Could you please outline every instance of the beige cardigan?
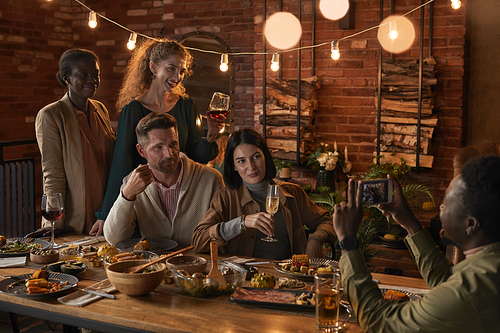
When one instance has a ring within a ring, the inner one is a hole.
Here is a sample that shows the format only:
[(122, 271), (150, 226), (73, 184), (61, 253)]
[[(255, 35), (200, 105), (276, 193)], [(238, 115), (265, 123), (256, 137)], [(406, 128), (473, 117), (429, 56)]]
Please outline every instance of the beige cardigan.
[[(61, 229), (68, 229), (81, 234), (85, 224), (85, 174), (80, 133), (75, 111), (67, 92), (63, 98), (42, 108), (37, 114), (35, 124), (36, 136), (41, 154), (41, 161), (43, 177), (43, 193), (61, 193), (64, 201), (64, 216), (56, 222), (55, 227)], [(98, 101), (89, 99), (96, 109), (107, 131), (114, 136), (108, 112), (104, 105)], [(52, 226), (50, 222), (42, 218), (42, 227)]]

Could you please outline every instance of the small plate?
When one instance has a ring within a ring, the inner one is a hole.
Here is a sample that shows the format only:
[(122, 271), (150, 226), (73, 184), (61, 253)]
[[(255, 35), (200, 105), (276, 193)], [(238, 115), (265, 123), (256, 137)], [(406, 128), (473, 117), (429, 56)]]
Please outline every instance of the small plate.
[[(30, 254), (30, 250), (26, 250), (28, 251), (16, 252), (0, 252), (0, 258), (5, 257), (13, 257), (29, 255)], [(41, 245), (41, 249), (47, 249), (50, 247), (50, 243), (48, 241), (38, 238), (36, 238), (29, 243), (32, 244), (39, 244)], [(6, 241), (9, 242), (22, 241), (25, 239), (23, 238), (10, 238)]]
[[(278, 263), (274, 263), (274, 268), (278, 271), (298, 279), (301, 279), (310, 281), (314, 281), (314, 276), (299, 272), (293, 272), (283, 269)], [(310, 266), (316, 267), (319, 266), (331, 266), (338, 267), (339, 265), (338, 261), (328, 259), (318, 258), (310, 258)], [(293, 259), (287, 259), (280, 262), (281, 263), (291, 263)]]
[(68, 284), (64, 286), (59, 290), (51, 293), (31, 294), (27, 294), (26, 288), (24, 284), (25, 280), (31, 278), (32, 274), (26, 274), (17, 276), (13, 276), (4, 280), (0, 281), (0, 293), (3, 293), (25, 298), (30, 298), (37, 299), (35, 298), (53, 297), (61, 294), (67, 290), (77, 285), (79, 279), (74, 276), (66, 274), (60, 273), (49, 273), (48, 281), (61, 283), (68, 282)]
[[(157, 238), (144, 238), (151, 244), (151, 248), (147, 251), (156, 252), (162, 252), (170, 250), (178, 246), (178, 243), (174, 241), (169, 239)], [(143, 240), (140, 238), (136, 238), (134, 239), (130, 239), (119, 242), (114, 245), (119, 249), (128, 252), (134, 251), (134, 247), (139, 241)]]
[[(76, 271), (76, 269), (74, 273), (73, 273), (63, 267), (62, 266), (65, 264), (61, 265), (61, 271), (62, 272), (65, 274), (72, 275), (74, 276), (82, 273), (86, 271), (87, 270), (87, 266), (86, 265), (82, 263), (82, 265), (74, 265), (82, 268), (81, 269), (81, 270)], [(65, 272), (63, 271), (66, 270)]]

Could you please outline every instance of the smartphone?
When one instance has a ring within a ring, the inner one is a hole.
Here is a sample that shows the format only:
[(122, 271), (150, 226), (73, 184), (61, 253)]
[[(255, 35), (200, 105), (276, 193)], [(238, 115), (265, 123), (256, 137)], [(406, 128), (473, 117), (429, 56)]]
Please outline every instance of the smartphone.
[(372, 180), (367, 180), (363, 181), (363, 205), (374, 205), (391, 203), (393, 198), (393, 184), (391, 179), (374, 179)]

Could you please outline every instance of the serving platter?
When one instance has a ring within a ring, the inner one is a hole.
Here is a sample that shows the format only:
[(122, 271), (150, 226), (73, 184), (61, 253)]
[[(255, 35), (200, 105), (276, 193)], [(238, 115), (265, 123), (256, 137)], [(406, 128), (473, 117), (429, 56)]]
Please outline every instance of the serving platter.
[[(29, 255), (31, 249), (25, 251), (7, 252), (2, 252), (2, 250), (0, 250), (0, 258), (13, 257), (24, 256)], [(39, 244), (42, 246), (38, 249), (42, 249), (44, 250), (49, 248), (50, 247), (50, 243), (48, 241), (38, 238), (32, 240), (29, 244)], [(19, 241), (19, 242), (23, 242), (25, 238), (8, 238), (7, 243)]]
[[(316, 306), (312, 305), (304, 305), (293, 303), (282, 303), (262, 301), (237, 299), (234, 292), (229, 298), (236, 303), (244, 305), (248, 305), (262, 307), (280, 309), (305, 310), (314, 311)], [(245, 287), (244, 289), (250, 291), (254, 290), (265, 291), (271, 291), (274, 293), (291, 293), (297, 297), (304, 293), (309, 293), (302, 290), (295, 290), (285, 289), (287, 290), (279, 289), (267, 289), (259, 288)], [(309, 292), (310, 294), (314, 294), (313, 292)]]
[(178, 243), (174, 241), (169, 239), (159, 238), (144, 238), (146, 239), (138, 238), (133, 238), (135, 239), (130, 239), (119, 242), (115, 244), (117, 248), (124, 251), (129, 252), (133, 251), (136, 244), (142, 240), (147, 240), (151, 244), (151, 248), (147, 251), (155, 252), (155, 253), (167, 251), (172, 249), (178, 246)]
[(0, 281), (0, 293), (8, 294), (13, 295), (20, 297), (33, 299), (49, 297), (54, 297), (63, 293), (67, 290), (77, 285), (79, 279), (74, 276), (68, 274), (60, 273), (56, 273), (50, 272), (47, 281), (52, 282), (63, 283), (68, 282), (68, 284), (64, 286), (59, 290), (51, 293), (28, 294), (25, 286), (25, 281), (31, 278), (32, 274), (26, 274), (17, 276), (13, 276), (4, 280)]
[[(286, 274), (295, 278), (310, 281), (314, 281), (314, 275), (307, 275), (307, 273), (296, 272), (292, 272), (288, 270), (283, 269), (279, 264), (287, 263), (291, 264), (293, 259), (287, 259), (280, 262), (275, 262), (273, 265), (276, 270), (282, 273)], [(310, 266), (314, 267), (323, 266), (331, 266), (338, 267), (339, 265), (338, 261), (328, 259), (320, 258), (310, 258)]]

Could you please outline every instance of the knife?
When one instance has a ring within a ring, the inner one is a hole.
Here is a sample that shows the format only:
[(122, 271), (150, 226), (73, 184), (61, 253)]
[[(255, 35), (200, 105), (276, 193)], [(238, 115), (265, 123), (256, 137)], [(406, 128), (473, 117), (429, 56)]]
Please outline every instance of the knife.
[(79, 288), (81, 291), (89, 293), (100, 296), (112, 299), (114, 299), (116, 298), (115, 295), (104, 293), (88, 289), (83, 289)]

